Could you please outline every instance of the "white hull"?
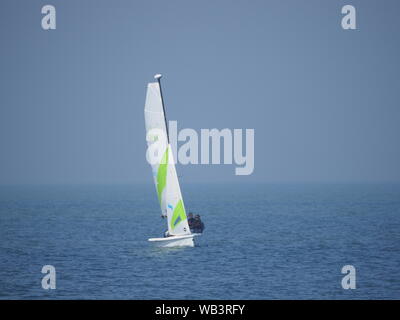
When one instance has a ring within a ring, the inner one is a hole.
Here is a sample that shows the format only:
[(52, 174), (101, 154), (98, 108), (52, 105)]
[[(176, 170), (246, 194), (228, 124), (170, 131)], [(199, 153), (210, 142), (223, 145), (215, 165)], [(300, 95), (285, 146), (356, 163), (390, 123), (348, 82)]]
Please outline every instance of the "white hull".
[(200, 234), (189, 234), (191, 235), (173, 236), (162, 238), (151, 238), (147, 240), (152, 243), (159, 247), (194, 247), (195, 243), (193, 238)]

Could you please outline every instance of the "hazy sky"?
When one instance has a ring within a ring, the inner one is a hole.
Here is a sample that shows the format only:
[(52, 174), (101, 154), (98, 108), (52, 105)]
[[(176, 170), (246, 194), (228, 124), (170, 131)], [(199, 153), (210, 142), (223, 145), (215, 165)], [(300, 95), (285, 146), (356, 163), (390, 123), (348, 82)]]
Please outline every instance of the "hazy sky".
[[(234, 176), (234, 165), (178, 166), (178, 173), (184, 182), (231, 181), (235, 182), (336, 181), (400, 181), (400, 36), (400, 1), (300, 1), (296, 0), (258, 1), (187, 1), (87, 1), (32, 1), (1, 0), (0, 5), (0, 89), (0, 183), (120, 183), (151, 182), (151, 170), (145, 159), (146, 146), (143, 111), (146, 86), (156, 72), (164, 73), (163, 90), (169, 119), (178, 121), (179, 128), (255, 128), (255, 170), (251, 176)], [(341, 25), (341, 7), (346, 4), (355, 5), (357, 12), (357, 30), (342, 30)], [(45, 31), (41, 28), (41, 7), (49, 3), (56, 7), (57, 30)]]

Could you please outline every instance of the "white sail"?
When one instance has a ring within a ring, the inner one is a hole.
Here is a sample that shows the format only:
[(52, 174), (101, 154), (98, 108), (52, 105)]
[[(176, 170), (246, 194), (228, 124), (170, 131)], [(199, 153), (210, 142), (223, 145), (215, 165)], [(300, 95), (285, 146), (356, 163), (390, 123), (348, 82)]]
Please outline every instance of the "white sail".
[(170, 145), (168, 145), (168, 158), (169, 160), (167, 172), (167, 177), (166, 200), (167, 210), (168, 230), (171, 235), (191, 234), (187, 219), (186, 213), (178, 179), (174, 162), (172, 151)]
[[(148, 147), (148, 153), (153, 149), (158, 149), (159, 153), (158, 156), (165, 158), (158, 161), (150, 161), (152, 168), (153, 176), (161, 209), (162, 215), (166, 217), (167, 213), (165, 199), (165, 190), (167, 166), (159, 164), (166, 161), (166, 152), (168, 144), (167, 141), (167, 134), (159, 84), (158, 81), (154, 83), (148, 83), (144, 112), (145, 116), (146, 136)], [(147, 159), (149, 161), (148, 156)]]
[[(145, 108), (146, 139), (148, 144), (148, 159), (151, 163), (153, 174), (155, 184), (162, 215), (167, 217), (169, 235), (183, 235), (191, 233), (188, 224), (185, 209), (177, 176), (171, 148), (168, 141), (162, 98), (159, 83), (155, 82), (148, 84)], [(149, 159), (150, 155), (154, 158)]]

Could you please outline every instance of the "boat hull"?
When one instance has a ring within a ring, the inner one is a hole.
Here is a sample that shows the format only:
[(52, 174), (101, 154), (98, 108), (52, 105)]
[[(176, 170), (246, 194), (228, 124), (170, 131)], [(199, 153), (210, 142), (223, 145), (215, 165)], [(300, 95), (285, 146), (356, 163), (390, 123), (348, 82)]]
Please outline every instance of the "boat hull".
[(151, 238), (147, 240), (158, 247), (193, 247), (195, 246), (194, 237), (198, 235), (199, 234), (189, 234), (191, 235), (173, 236), (162, 238)]

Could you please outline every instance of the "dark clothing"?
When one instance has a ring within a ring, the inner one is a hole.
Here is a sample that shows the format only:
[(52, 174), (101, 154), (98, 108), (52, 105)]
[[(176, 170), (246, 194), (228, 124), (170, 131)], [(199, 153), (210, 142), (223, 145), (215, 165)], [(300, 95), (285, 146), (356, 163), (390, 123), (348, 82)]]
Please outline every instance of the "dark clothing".
[(193, 222), (190, 224), (189, 225), (192, 233), (202, 233), (205, 227), (204, 226), (203, 222), (202, 222), (199, 217), (198, 219), (193, 219)]
[(189, 228), (192, 228), (193, 224), (194, 224), (195, 220), (194, 218), (189, 218), (188, 221)]

